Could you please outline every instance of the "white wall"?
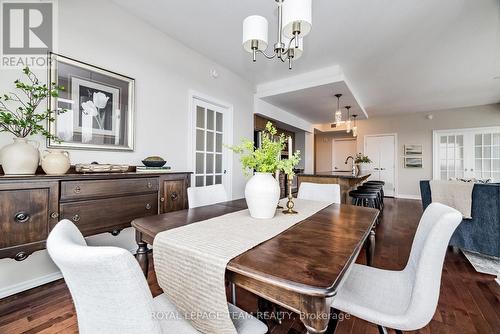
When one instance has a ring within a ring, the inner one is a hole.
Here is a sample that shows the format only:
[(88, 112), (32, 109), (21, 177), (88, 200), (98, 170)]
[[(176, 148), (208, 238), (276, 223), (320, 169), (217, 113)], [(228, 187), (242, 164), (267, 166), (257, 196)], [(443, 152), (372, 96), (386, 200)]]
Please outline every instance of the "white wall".
[[(188, 91), (191, 89), (234, 105), (233, 139), (237, 142), (242, 136), (252, 138), (253, 130), (253, 87), (240, 77), (167, 36), (108, 1), (98, 0), (59, 0), (59, 53), (95, 65), (135, 78), (136, 82), (136, 151), (128, 153), (71, 150), (72, 163), (97, 161), (101, 162), (138, 164), (145, 156), (156, 155), (163, 156), (174, 171), (187, 171), (190, 155), (187, 148), (188, 124)], [(44, 251), (40, 251), (20, 264), (8, 259), (0, 259), (0, 298), (19, 289), (42, 282), (36, 280), (45, 277), (48, 281), (56, 271)], [(232, 168), (233, 178), (233, 198), (243, 197), (245, 180), (237, 157), (235, 155)], [(12, 90), (14, 79), (21, 77), (19, 70), (0, 70), (0, 92)], [(99, 243), (119, 242), (126, 247), (136, 247), (125, 233), (116, 239), (107, 236), (103, 237), (98, 236)], [(11, 134), (0, 133), (0, 147), (11, 142)], [(219, 78), (215, 80), (208, 75), (213, 67), (220, 73)], [(37, 72), (41, 79), (46, 79), (46, 72), (42, 70)], [(45, 142), (38, 137), (43, 148)]]

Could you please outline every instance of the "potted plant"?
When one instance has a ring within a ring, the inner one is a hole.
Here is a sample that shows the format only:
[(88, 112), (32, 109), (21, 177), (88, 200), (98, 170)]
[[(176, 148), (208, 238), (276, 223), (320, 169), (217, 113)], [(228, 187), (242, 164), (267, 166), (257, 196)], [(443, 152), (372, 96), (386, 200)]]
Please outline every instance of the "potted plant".
[(357, 165), (360, 172), (361, 173), (366, 173), (370, 171), (371, 169), (371, 164), (372, 162), (369, 157), (362, 154), (363, 153), (358, 153), (356, 156), (355, 161), (356, 165)]
[[(39, 152), (38, 148), (39, 144), (37, 141), (27, 139), (28, 136), (40, 134), (43, 136), (57, 141), (58, 139), (54, 136), (39, 123), (46, 122), (53, 122), (55, 112), (49, 109), (37, 113), (37, 108), (48, 96), (57, 97), (59, 91), (65, 89), (52, 83), (52, 88), (48, 88), (46, 84), (42, 84), (33, 72), (27, 67), (22, 70), (26, 78), (26, 82), (17, 79), (14, 83), (18, 92), (12, 92), (4, 94), (0, 98), (0, 132), (8, 132), (15, 136), (12, 143), (2, 148), (1, 155), (1, 162), (5, 174), (13, 174), (30, 175), (35, 174), (37, 168), (39, 164)], [(62, 110), (59, 113), (66, 111)]]
[(230, 147), (234, 152), (241, 155), (240, 159), (245, 175), (253, 175), (248, 181), (245, 188), (245, 197), (250, 214), (253, 218), (268, 219), (274, 217), (279, 199), (280, 195), (280, 187), (278, 181), (272, 176), (279, 168), (280, 159), (279, 158), (285, 145), (285, 135), (276, 136), (277, 131), (271, 122), (267, 122), (265, 131), (262, 132), (262, 144), (260, 148), (255, 148), (253, 141), (245, 138), (240, 145)]

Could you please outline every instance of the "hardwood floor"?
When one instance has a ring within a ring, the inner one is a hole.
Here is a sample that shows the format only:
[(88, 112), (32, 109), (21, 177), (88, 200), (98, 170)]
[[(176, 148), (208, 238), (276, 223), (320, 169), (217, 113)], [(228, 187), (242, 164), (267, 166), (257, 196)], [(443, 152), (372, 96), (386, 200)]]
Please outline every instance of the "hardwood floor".
[[(500, 287), (494, 280), (493, 276), (476, 273), (461, 253), (454, 253), (449, 249), (444, 265), (441, 288), (441, 293), (437, 311), (431, 323), (421, 330), (411, 333), (500, 333)], [(69, 292), (63, 280), (55, 282), (0, 300), (0, 334), (35, 333), (78, 333), (75, 312)], [(395, 270), (402, 269), (408, 258), (412, 240), (421, 214), (420, 201), (396, 199), (386, 199), (386, 208), (377, 232), (377, 244), (374, 263), (376, 267)], [(376, 327), (364, 321), (352, 317), (339, 322), (337, 333), (369, 334), (378, 332)], [(282, 323), (272, 322), (270, 326), (272, 334), (295, 334), (306, 333), (299, 320), (294, 316), (283, 319)], [(238, 295), (238, 304), (247, 311), (255, 311), (257, 307), (256, 297), (240, 289)], [(151, 266), (149, 278), (149, 284), (154, 295), (161, 293)], [(364, 254), (361, 254), (358, 262), (365, 263)]]

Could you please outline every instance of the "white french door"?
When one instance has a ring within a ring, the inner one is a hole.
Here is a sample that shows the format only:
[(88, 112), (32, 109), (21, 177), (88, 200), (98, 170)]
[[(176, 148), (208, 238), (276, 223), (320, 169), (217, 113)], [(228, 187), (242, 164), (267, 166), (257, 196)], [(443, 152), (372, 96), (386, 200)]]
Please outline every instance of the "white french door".
[(369, 179), (370, 180), (377, 180), (385, 182), (384, 190), (385, 196), (395, 196), (395, 190), (396, 188), (395, 183), (396, 177), (395, 173), (396, 161), (396, 135), (392, 134), (386, 135), (367, 135), (364, 139), (364, 154), (368, 156), (372, 161), (373, 170)]
[(433, 146), (434, 146), (433, 161), (433, 179), (447, 180), (451, 178), (475, 178), (484, 180), (489, 179), (493, 182), (500, 182), (500, 127), (490, 127), (486, 128), (478, 128), (434, 131)]
[(232, 109), (215, 103), (211, 103), (204, 99), (192, 96), (192, 125), (193, 151), (192, 155), (194, 171), (191, 181), (191, 186), (198, 187), (220, 184), (224, 185), (229, 198), (231, 198), (231, 177), (229, 171), (229, 167), (231, 163), (231, 153), (224, 145), (232, 145)]

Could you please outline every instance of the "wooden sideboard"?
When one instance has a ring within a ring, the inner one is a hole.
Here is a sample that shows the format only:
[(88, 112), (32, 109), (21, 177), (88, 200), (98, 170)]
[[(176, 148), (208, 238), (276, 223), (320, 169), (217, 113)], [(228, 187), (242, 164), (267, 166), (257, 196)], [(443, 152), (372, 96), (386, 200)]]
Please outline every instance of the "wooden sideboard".
[(184, 209), (188, 208), (187, 192), (190, 182), (190, 173), (149, 174), (132, 172), (124, 173), (77, 174), (70, 171), (70, 174), (59, 176), (38, 175), (30, 176), (0, 176), (0, 258), (12, 258), (18, 261), (22, 261), (35, 251), (45, 249), (45, 242), (50, 231), (59, 220), (70, 219), (85, 236), (108, 232), (117, 236), (123, 228), (130, 227), (131, 221), (137, 218)]

